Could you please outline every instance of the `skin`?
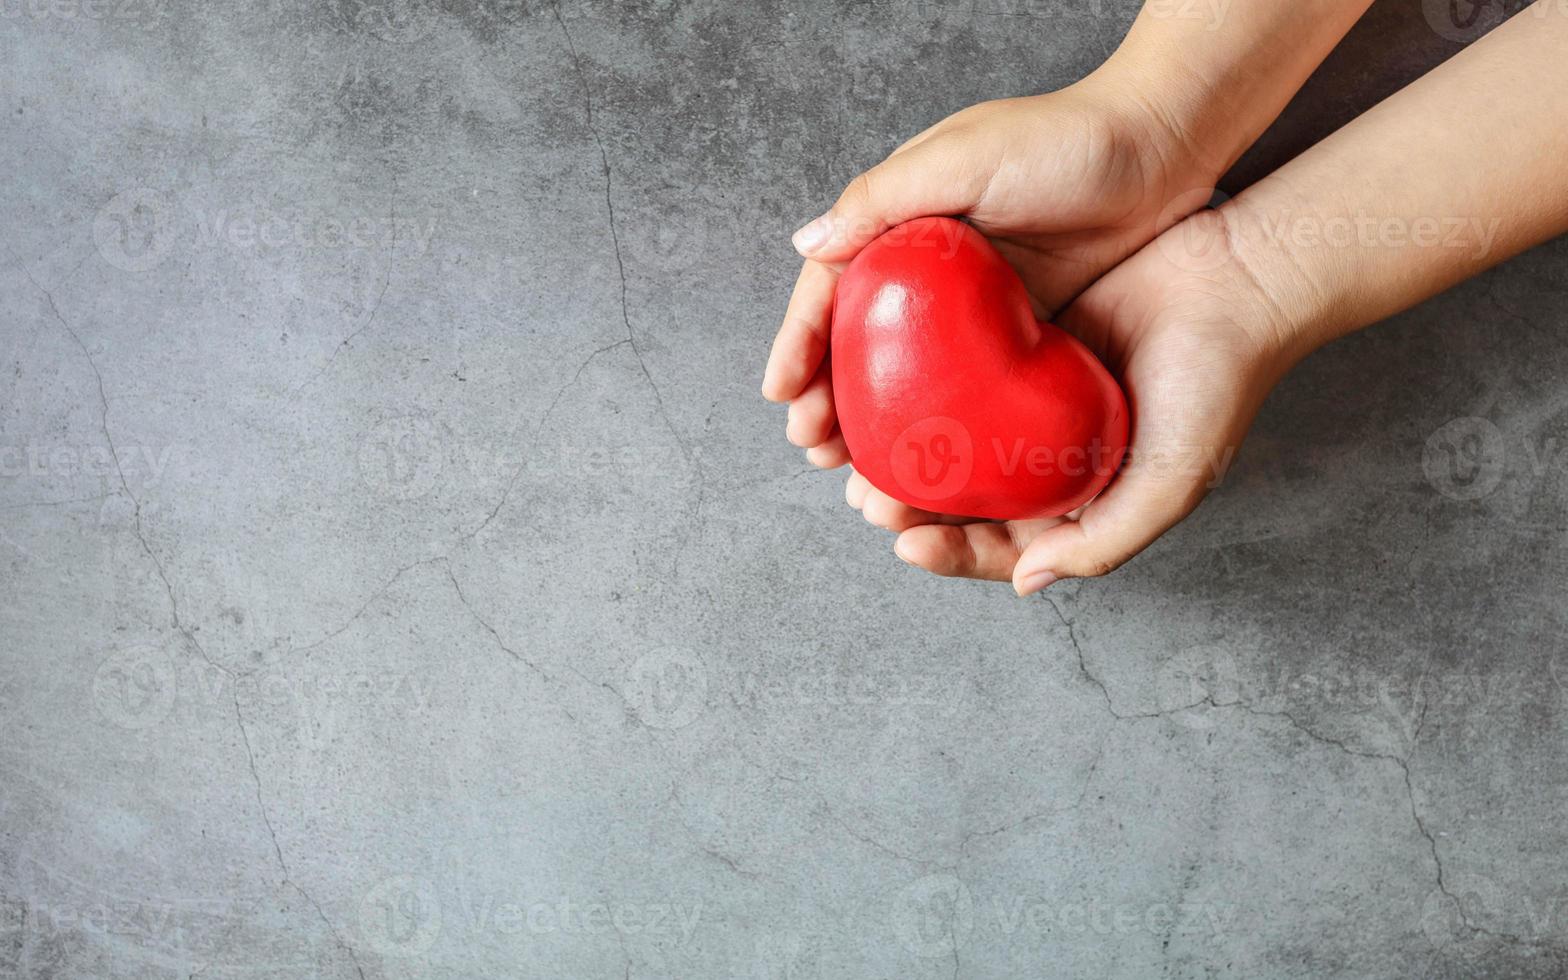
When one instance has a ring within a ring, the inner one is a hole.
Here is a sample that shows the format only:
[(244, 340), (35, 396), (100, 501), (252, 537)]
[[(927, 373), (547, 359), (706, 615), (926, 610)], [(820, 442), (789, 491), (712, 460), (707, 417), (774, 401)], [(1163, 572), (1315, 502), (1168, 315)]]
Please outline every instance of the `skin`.
[[(835, 429), (826, 349), (833, 284), (842, 265), (882, 229), (921, 214), (962, 214), (992, 239), (1019, 272), (1039, 308), (1098, 353), (1128, 392), (1134, 423), (1129, 463), (1108, 489), (1080, 512), (1060, 520), (994, 523), (923, 512), (890, 499), (852, 472), (845, 495), (871, 522), (898, 533), (897, 555), (936, 574), (1010, 581), (1022, 596), (1064, 578), (1103, 575), (1118, 567), (1191, 512), (1223, 474), (1268, 392), (1299, 359), (1338, 336), (1385, 318), (1568, 228), (1568, 136), (1553, 101), (1568, 80), (1568, 15), (1555, 0), (1544, 0), (1218, 210), (1199, 210), (1214, 179), (1241, 154), (1365, 7), (1363, 0), (1298, 4), (1236, 0), (1220, 31), (1195, 37), (1193, 24), (1154, 16), (1152, 2), (1108, 66), (1062, 93), (977, 106), (937, 125), (851, 184), (830, 213), (795, 236), (806, 260), (764, 376), (764, 396), (791, 403), (787, 435), (817, 465), (836, 468), (849, 460)], [(1135, 92), (1165, 91), (1149, 79), (1177, 79), (1157, 106)], [(1223, 148), (1207, 159), (1182, 145)], [(1270, 37), (1292, 38), (1282, 50)]]

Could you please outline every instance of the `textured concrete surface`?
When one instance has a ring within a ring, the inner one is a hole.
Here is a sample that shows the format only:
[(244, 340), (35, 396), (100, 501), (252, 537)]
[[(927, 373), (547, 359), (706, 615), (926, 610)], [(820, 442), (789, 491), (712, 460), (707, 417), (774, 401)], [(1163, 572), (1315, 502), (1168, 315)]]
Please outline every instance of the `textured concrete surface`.
[[(841, 476), (809, 473), (755, 387), (794, 270), (785, 236), (862, 166), (946, 112), (984, 98), (1057, 87), (1095, 66), (1131, 20), (1132, 0), (848, 4), (419, 0), (276, 2), (0, 0), (0, 884), (0, 975), (29, 977), (443, 977), (792, 978), (1561, 976), (1568, 970), (1565, 577), (1568, 572), (1568, 246), (1553, 244), (1310, 360), (1278, 390), (1229, 480), (1195, 517), (1118, 575), (1021, 602), (999, 587), (933, 580), (895, 561), (886, 538), (841, 504)], [(1463, 42), (1432, 27), (1420, 2), (1384, 2), (1237, 173), (1262, 173)]]

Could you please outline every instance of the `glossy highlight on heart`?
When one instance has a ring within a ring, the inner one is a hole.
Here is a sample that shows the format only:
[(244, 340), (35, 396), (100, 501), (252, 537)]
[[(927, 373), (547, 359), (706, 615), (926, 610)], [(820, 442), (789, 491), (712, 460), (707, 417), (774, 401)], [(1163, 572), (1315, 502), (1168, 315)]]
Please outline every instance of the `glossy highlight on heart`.
[(1113, 477), (1126, 452), (1130, 418), (1126, 398), (1112, 376), (1085, 346), (1055, 325), (1036, 321), (1026, 289), (1014, 270), (978, 231), (955, 219), (932, 216), (897, 225), (864, 248), (843, 272), (835, 295), (831, 337), (833, 389), (838, 420), (855, 468), (878, 489), (911, 506), (947, 514), (1003, 520), (1049, 517), (1069, 513), (1099, 493)]

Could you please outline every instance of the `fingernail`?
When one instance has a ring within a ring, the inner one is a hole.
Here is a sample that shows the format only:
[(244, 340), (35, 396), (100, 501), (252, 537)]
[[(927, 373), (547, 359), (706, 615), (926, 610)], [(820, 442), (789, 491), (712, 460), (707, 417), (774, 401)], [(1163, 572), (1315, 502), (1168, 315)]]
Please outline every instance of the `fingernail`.
[(815, 251), (827, 242), (831, 234), (831, 218), (824, 214), (797, 230), (792, 237), (792, 242), (795, 248), (801, 255), (806, 256)]
[(1027, 596), (1042, 590), (1058, 580), (1058, 576), (1050, 571), (1042, 570), (1030, 574), (1021, 579), (1016, 590), (1020, 597)]
[(904, 552), (905, 547), (903, 543), (904, 539), (901, 535), (895, 542), (894, 547), (894, 551), (896, 556), (907, 564), (914, 566), (915, 564)]

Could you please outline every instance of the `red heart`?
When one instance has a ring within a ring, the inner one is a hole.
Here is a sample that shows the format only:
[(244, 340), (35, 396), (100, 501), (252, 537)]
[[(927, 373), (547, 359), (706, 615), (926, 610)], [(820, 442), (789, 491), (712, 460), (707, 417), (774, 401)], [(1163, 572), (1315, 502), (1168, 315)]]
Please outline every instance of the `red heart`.
[(995, 519), (1028, 519), (1066, 514), (1088, 501), (1110, 481), (1126, 451), (1130, 413), (1119, 385), (1086, 347), (1056, 326), (1035, 320), (1027, 292), (1015, 272), (982, 235), (966, 224), (947, 218), (923, 218), (895, 227), (865, 247), (842, 273), (835, 296), (831, 338), (833, 386), (838, 421), (856, 469), (880, 490), (909, 505), (948, 514)]

